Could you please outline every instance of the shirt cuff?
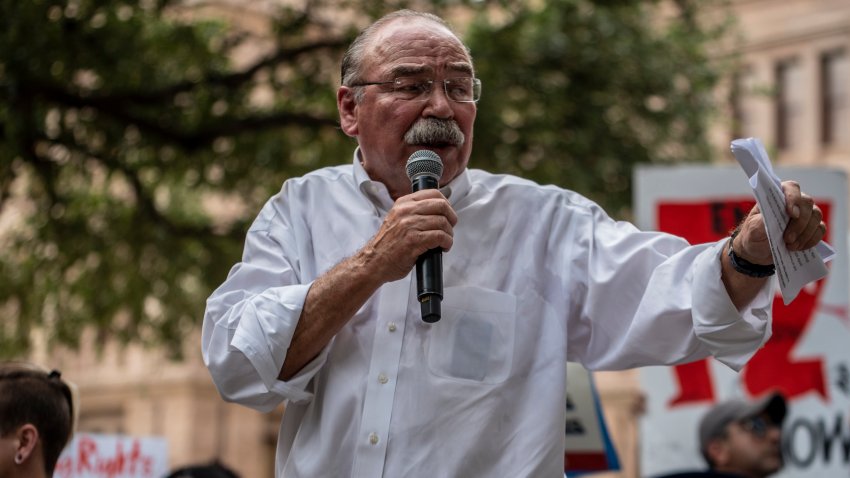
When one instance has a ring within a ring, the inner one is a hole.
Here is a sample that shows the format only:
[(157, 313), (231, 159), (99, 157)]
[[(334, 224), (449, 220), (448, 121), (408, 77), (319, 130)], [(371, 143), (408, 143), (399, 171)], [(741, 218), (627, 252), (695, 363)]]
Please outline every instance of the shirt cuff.
[(328, 347), (287, 382), (278, 378), (300, 316), (306, 296), (311, 284), (273, 288), (251, 299), (245, 309), (231, 341), (230, 346), (242, 352), (251, 363), (265, 386), (268, 390), (281, 395), (291, 402), (302, 402), (312, 398), (312, 394), (305, 389), (326, 360)]
[(774, 280), (768, 280), (751, 303), (739, 312), (732, 302), (722, 281), (721, 259), (727, 239), (725, 238), (706, 250), (697, 258), (692, 293), (693, 310), (692, 315), (695, 334), (706, 346), (717, 360), (736, 371), (740, 371), (747, 362), (770, 337), (772, 329), (772, 306), (774, 294)]

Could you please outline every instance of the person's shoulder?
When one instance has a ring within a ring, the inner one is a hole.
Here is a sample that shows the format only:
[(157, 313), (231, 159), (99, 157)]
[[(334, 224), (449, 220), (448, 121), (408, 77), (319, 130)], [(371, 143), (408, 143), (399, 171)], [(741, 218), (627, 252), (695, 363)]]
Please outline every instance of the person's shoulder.
[(484, 188), (488, 190), (496, 190), (506, 188), (513, 188), (526, 189), (530, 191), (543, 190), (548, 188), (531, 180), (508, 174), (503, 174), (493, 173), (484, 170), (469, 168), (470, 182), (475, 186)]
[(289, 183), (301, 185), (328, 182), (336, 182), (342, 180), (350, 180), (353, 184), (353, 167), (350, 163), (345, 165), (329, 166), (316, 169), (307, 173), (302, 176), (289, 178), (285, 183)]
[(490, 193), (506, 199), (512, 199), (518, 197), (530, 200), (536, 200), (540, 201), (551, 200), (558, 201), (575, 207), (592, 209), (599, 207), (596, 203), (584, 196), (574, 191), (554, 185), (543, 185), (531, 180), (508, 174), (497, 174), (478, 169), (469, 169), (470, 179), (471, 184)]
[(310, 171), (301, 176), (286, 178), (275, 197), (288, 198), (300, 197), (312, 194), (329, 194), (328, 190), (332, 190), (338, 195), (344, 191), (356, 189), (353, 168), (352, 164), (324, 167)]
[(308, 198), (318, 196), (332, 198), (347, 197), (351, 194), (331, 194), (327, 191), (341, 192), (346, 190), (339, 185), (344, 184), (353, 185), (353, 165), (341, 165), (321, 168), (311, 171), (302, 176), (287, 178), (277, 192), (267, 199), (250, 229), (251, 232), (267, 230), (269, 227), (282, 212), (291, 208), (294, 203), (300, 206), (311, 203)]
[(701, 471), (688, 471), (671, 473), (654, 477), (655, 478), (743, 478), (739, 475), (709, 470), (703, 470)]

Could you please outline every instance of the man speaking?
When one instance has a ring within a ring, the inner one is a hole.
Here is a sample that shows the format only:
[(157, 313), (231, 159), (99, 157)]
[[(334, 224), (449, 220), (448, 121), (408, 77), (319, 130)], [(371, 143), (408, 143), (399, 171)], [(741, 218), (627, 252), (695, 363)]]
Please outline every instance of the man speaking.
[[(562, 477), (566, 361), (576, 361), (591, 369), (615, 369), (686, 362), (710, 355), (738, 370), (768, 338), (773, 288), (762, 272), (773, 262), (761, 215), (754, 209), (733, 239), (693, 246), (681, 238), (657, 232), (641, 232), (630, 224), (612, 220), (593, 202), (571, 191), (467, 168), (473, 141), (473, 125), (481, 90), (468, 49), (439, 17), (403, 10), (375, 22), (353, 42), (342, 62), (342, 86), (336, 91), (342, 131), (359, 142), (349, 165), (321, 169), (284, 183), (282, 190), (268, 201), (248, 232), (243, 257), (207, 302), (202, 345), (205, 362), (223, 398), (267, 412), (285, 401), (276, 460), (277, 477)], [(784, 234), (790, 250), (812, 248), (825, 233), (820, 211), (795, 183), (784, 183), (790, 221)], [(421, 256), (432, 249), (442, 251), (442, 297), (439, 321), (424, 322), (414, 266)], [(405, 165), (414, 152), (431, 150), (443, 163), (438, 186), (413, 192)]]

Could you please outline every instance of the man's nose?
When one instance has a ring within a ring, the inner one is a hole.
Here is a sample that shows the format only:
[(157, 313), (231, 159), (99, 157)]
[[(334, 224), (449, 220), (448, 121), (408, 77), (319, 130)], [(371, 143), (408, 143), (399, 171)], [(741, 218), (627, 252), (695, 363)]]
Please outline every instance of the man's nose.
[(452, 101), (447, 95), (444, 81), (434, 81), (427, 100), (427, 105), (422, 115), (436, 117), (445, 119), (453, 117), (454, 110), (453, 109)]
[(767, 435), (771, 440), (780, 441), (781, 437), (781, 427), (777, 426), (773, 425), (775, 426), (769, 426), (767, 429)]

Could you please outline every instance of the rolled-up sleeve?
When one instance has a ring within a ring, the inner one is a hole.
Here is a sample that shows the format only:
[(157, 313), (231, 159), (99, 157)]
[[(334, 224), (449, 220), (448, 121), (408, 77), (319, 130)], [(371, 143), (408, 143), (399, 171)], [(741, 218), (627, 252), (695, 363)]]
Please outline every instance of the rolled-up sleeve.
[(209, 297), (203, 322), (202, 349), (203, 359), (220, 393), (225, 400), (236, 402), (263, 411), (269, 411), (283, 401), (302, 402), (310, 399), (309, 382), (325, 361), (327, 348), (289, 381), (281, 381), (278, 377), (296, 328), (311, 283), (302, 284), (299, 277), (296, 240), (297, 233), (287, 217), (280, 194), (267, 203), (247, 234), (242, 261), (234, 266), (224, 283)]
[(757, 351), (770, 338), (772, 317), (771, 310), (774, 293), (775, 281), (769, 280), (750, 304), (740, 311), (733, 304), (721, 279), (721, 258), (726, 242), (724, 238), (702, 253), (695, 262), (694, 285), (692, 292), (693, 311), (692, 315), (695, 334), (717, 360), (738, 372)]
[(577, 238), (572, 245), (580, 259), (571, 261), (581, 268), (570, 274), (581, 279), (576, 286), (565, 282), (565, 294), (572, 293), (581, 311), (571, 325), (569, 358), (582, 363), (589, 369), (619, 369), (653, 365), (674, 365), (711, 356), (735, 370), (740, 370), (770, 337), (773, 283), (766, 284), (752, 302), (740, 311), (732, 303), (721, 278), (721, 256), (726, 239), (708, 244), (690, 245), (683, 239), (668, 234), (638, 231), (632, 224), (612, 221), (602, 213), (595, 210), (596, 216), (579, 216), (588, 222), (578, 222), (575, 228)]

